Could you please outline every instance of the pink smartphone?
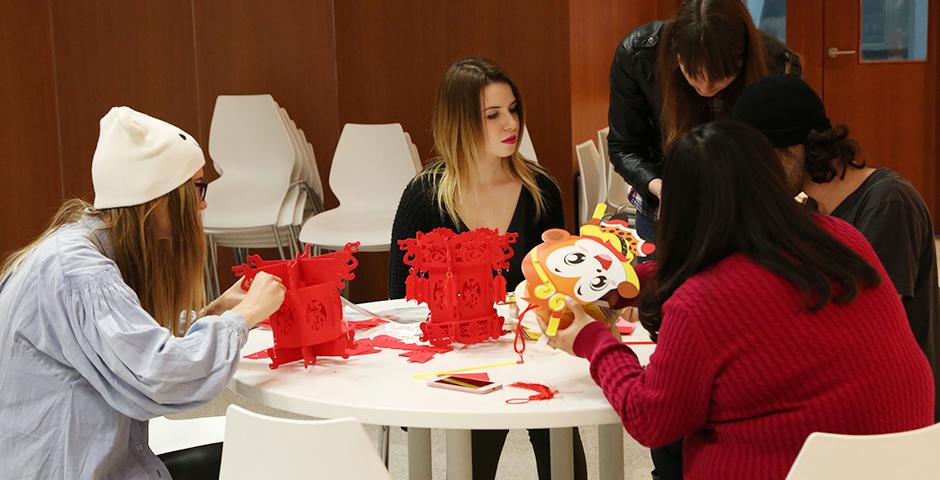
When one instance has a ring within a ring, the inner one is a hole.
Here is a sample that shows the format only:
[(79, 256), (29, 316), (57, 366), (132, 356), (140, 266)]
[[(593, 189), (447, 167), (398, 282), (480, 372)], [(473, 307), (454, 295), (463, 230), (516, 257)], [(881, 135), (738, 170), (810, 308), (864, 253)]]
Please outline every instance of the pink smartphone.
[(492, 382), (478, 379), (468, 378), (452, 375), (428, 382), (429, 386), (454, 390), (471, 393), (482, 394), (488, 393), (500, 389), (503, 385)]

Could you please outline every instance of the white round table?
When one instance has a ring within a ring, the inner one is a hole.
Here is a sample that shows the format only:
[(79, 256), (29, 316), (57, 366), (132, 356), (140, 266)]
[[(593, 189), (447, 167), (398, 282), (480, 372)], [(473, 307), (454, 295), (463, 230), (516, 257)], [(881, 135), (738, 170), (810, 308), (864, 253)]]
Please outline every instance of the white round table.
[[(470, 429), (551, 428), (552, 472), (555, 480), (571, 478), (573, 470), (571, 426), (599, 425), (601, 478), (605, 480), (623, 477), (622, 430), (620, 420), (589, 375), (587, 361), (530, 341), (527, 345), (524, 364), (474, 370), (488, 372), (491, 380), (504, 385), (503, 389), (481, 395), (430, 387), (425, 383), (436, 376), (414, 380), (413, 375), (518, 360), (512, 346), (513, 334), (507, 334), (497, 340), (466, 346), (436, 356), (426, 363), (409, 363), (400, 350), (385, 349), (380, 353), (356, 356), (348, 358), (322, 357), (313, 365), (305, 369), (300, 361), (285, 365), (275, 370), (269, 369), (269, 359), (255, 360), (243, 359), (230, 385), (231, 389), (242, 396), (272, 407), (299, 414), (323, 418), (352, 417), (363, 423), (409, 427), (409, 478), (430, 479), (430, 428), (446, 429), (448, 480), (470, 479)], [(397, 315), (402, 320), (416, 320), (428, 314), (425, 306), (399, 300), (363, 304), (366, 309), (384, 315)], [(535, 392), (507, 386), (516, 381), (546, 384), (561, 392), (552, 400), (512, 405), (505, 402), (509, 398), (527, 397)], [(356, 333), (359, 338), (387, 334), (411, 343), (418, 343), (418, 323), (389, 324)], [(251, 332), (242, 354), (252, 353), (274, 345), (271, 331), (257, 329)], [(632, 347), (645, 365), (653, 349), (653, 345), (639, 345)], [(649, 340), (641, 327), (627, 341)], [(349, 319), (365, 318), (347, 309), (345, 313)]]

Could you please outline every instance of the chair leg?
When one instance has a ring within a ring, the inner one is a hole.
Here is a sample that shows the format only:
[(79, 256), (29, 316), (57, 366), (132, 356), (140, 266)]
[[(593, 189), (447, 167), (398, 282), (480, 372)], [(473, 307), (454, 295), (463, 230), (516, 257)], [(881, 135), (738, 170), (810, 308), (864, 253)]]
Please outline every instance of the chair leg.
[(212, 280), (211, 291), (206, 294), (213, 299), (216, 298), (220, 295), (220, 280), (218, 274), (217, 244), (213, 236), (209, 235), (208, 238), (208, 253), (207, 258), (210, 263), (210, 279)]
[(297, 244), (293, 229), (293, 226), (288, 226), (287, 230), (288, 238), (289, 242), (288, 243), (290, 253), (292, 258), (296, 258), (298, 252), (297, 248)]
[(273, 231), (278, 250), (281, 260), (288, 260), (286, 259), (280, 236), (277, 226), (272, 226)]
[(390, 435), (390, 427), (386, 425), (380, 426), (378, 443), (379, 447), (379, 454), (385, 465), (387, 470), (389, 466), (389, 457)]

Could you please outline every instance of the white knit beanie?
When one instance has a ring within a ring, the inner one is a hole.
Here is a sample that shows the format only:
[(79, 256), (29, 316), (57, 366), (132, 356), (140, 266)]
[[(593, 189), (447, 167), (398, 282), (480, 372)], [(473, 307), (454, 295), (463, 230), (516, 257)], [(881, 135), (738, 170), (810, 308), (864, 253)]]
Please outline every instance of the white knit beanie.
[(92, 164), (92, 177), (95, 195), (94, 208), (101, 209), (139, 205), (163, 196), (190, 180), (205, 163), (203, 151), (191, 135), (168, 123), (125, 107), (113, 107), (100, 121), (100, 133)]

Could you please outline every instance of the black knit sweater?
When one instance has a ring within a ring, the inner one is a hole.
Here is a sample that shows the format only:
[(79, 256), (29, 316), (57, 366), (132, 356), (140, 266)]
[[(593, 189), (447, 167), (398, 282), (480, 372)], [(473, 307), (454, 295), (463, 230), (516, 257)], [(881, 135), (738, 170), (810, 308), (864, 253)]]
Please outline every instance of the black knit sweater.
[[(405, 283), (409, 267), (403, 263), (404, 252), (398, 247), (398, 240), (414, 238), (417, 232), (428, 232), (435, 228), (444, 227), (458, 233), (469, 230), (462, 223), (458, 228), (444, 211), (438, 208), (435, 196), (435, 186), (440, 174), (432, 176), (428, 175), (420, 175), (411, 181), (402, 194), (393, 225), (389, 259), (389, 299), (403, 298), (405, 294)], [(526, 187), (522, 187), (508, 231), (518, 234), (517, 242), (511, 246), (514, 252), (508, 272), (504, 272), (510, 292), (522, 280), (521, 263), (523, 257), (533, 248), (541, 242), (541, 234), (546, 230), (553, 228), (564, 228), (564, 216), (559, 189), (547, 173), (540, 171), (537, 175), (537, 184), (543, 194), (545, 208), (540, 217), (536, 219), (536, 207), (534, 199)]]

